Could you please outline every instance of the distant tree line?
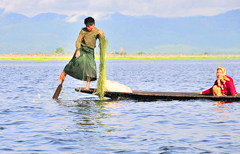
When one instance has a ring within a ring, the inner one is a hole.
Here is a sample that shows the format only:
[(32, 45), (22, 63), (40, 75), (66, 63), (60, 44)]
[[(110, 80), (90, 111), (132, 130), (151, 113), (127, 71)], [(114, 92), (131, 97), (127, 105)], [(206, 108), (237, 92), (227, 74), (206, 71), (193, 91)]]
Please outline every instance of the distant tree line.
[(55, 51), (53, 49), (52, 54), (65, 54), (64, 49), (62, 47), (58, 47)]
[(127, 54), (126, 50), (125, 52), (115, 52), (112, 54), (121, 55), (127, 55)]
[(139, 52), (135, 54), (139, 55), (145, 55), (147, 53), (143, 52)]
[[(120, 55), (127, 55), (127, 52), (125, 51), (123, 52), (113, 52), (113, 54)], [(147, 53), (143, 52), (139, 52), (134, 54), (138, 55), (145, 55)]]

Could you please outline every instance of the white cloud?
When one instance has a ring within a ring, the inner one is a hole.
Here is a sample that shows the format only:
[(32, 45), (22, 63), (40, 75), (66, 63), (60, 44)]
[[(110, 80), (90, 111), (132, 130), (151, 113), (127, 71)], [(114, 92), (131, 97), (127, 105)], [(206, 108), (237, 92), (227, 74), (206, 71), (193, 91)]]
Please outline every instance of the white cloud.
[(82, 21), (85, 17), (81, 15), (75, 15), (77, 14), (73, 15), (69, 17), (66, 18), (66, 21), (71, 23), (80, 21), (81, 20)]
[(117, 12), (127, 15), (141, 16), (144, 15), (154, 15), (160, 17), (179, 17), (201, 15), (209, 16), (214, 15), (235, 9), (240, 9), (240, 0), (123, 0), (119, 1), (113, 0), (0, 0), (0, 8), (4, 8), (8, 12), (15, 12), (23, 14), (30, 17), (34, 16), (40, 13), (53, 12), (51, 13), (65, 14), (69, 16), (69, 21), (77, 20), (77, 17), (83, 15), (88, 16), (92, 16), (96, 18), (101, 18), (107, 14), (111, 14)]

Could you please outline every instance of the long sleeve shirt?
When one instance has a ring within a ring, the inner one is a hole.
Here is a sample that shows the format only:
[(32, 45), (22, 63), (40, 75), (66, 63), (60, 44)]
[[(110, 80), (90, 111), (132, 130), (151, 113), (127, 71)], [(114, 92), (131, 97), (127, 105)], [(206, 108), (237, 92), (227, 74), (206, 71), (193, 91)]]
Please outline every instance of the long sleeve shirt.
[[(230, 96), (235, 96), (237, 94), (235, 86), (232, 78), (228, 76), (225, 77), (227, 77), (231, 80), (229, 81), (227, 81), (221, 82), (221, 90), (222, 94)], [(206, 95), (213, 94), (213, 92), (212, 87), (202, 92), (203, 95)], [(214, 84), (214, 85), (218, 85), (217, 83), (217, 79)]]
[(82, 28), (82, 29), (79, 34), (78, 38), (76, 42), (76, 50), (79, 50), (81, 46), (86, 46), (93, 49), (96, 47), (96, 41), (99, 37), (99, 30), (95, 27), (96, 28), (92, 31), (88, 31), (87, 28)]

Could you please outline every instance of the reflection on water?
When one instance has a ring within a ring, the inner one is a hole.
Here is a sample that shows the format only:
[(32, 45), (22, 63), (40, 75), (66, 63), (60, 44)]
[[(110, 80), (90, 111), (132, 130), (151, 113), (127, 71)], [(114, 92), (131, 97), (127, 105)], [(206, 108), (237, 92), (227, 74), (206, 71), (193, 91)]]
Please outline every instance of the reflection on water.
[[(75, 115), (76, 125), (79, 125), (78, 130), (78, 132), (86, 132), (102, 133), (105, 128), (104, 132), (105, 131), (107, 132), (111, 132), (115, 131), (115, 129), (106, 127), (106, 126), (102, 121), (102, 119), (109, 119), (112, 115), (111, 113), (103, 112), (109, 109), (114, 110), (124, 105), (120, 103), (123, 101), (116, 101), (108, 100), (104, 101), (98, 100), (67, 100), (69, 101), (63, 100), (57, 100), (56, 102), (60, 105), (61, 105), (69, 107), (73, 107), (68, 112)], [(100, 127), (102, 128), (100, 132), (99, 131)], [(127, 106), (128, 103), (123, 104)]]
[(236, 112), (234, 107), (234, 103), (232, 102), (225, 102), (219, 101), (216, 103), (217, 107), (217, 108), (214, 109), (214, 112), (216, 112), (215, 116), (217, 116), (222, 120), (220, 121), (224, 121), (231, 120), (231, 119), (230, 115), (235, 112)]
[(219, 101), (215, 104), (218, 106), (224, 106), (222, 105), (232, 103), (234, 102), (229, 102)]
[[(67, 61), (32, 62), (16, 61), (0, 61), (0, 68), (2, 79), (0, 83), (0, 139), (1, 143), (0, 150), (1, 153), (238, 153), (240, 146), (240, 102), (229, 103), (201, 100), (177, 101), (178, 100), (168, 101), (161, 100), (155, 101), (140, 101), (128, 100), (116, 101), (109, 99), (101, 102), (96, 96), (75, 92), (74, 88), (85, 86), (79, 81), (67, 76), (63, 86), (63, 93), (61, 93), (58, 101), (50, 99), (59, 84), (58, 77)], [(195, 92), (209, 88), (213, 84), (215, 76), (215, 70), (220, 63), (227, 69), (227, 73), (234, 79), (235, 85), (238, 91), (240, 90), (240, 60), (155, 60), (149, 63), (139, 60), (134, 61), (107, 61), (107, 79), (115, 81), (128, 86), (134, 90)], [(97, 82), (92, 82), (90, 87), (96, 87)]]

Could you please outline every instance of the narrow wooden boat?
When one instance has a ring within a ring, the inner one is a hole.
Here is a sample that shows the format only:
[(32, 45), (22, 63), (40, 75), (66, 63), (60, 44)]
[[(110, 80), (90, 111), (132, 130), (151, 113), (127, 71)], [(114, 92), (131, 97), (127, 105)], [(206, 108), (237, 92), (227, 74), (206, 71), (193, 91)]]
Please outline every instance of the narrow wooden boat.
[[(204, 95), (200, 95), (196, 93), (190, 92), (159, 92), (141, 91), (133, 90), (133, 92), (132, 93), (120, 92), (105, 92), (105, 97), (108, 97), (112, 99), (122, 100), (125, 99), (144, 100), (149, 100), (147, 101), (156, 100), (160, 100), (158, 99), (165, 100), (191, 100), (202, 99), (220, 101), (225, 101), (229, 102), (234, 101), (240, 101), (240, 94), (239, 94), (236, 96), (218, 96)], [(77, 88), (74, 90), (83, 93), (94, 94), (96, 91), (96, 89), (84, 90)]]

